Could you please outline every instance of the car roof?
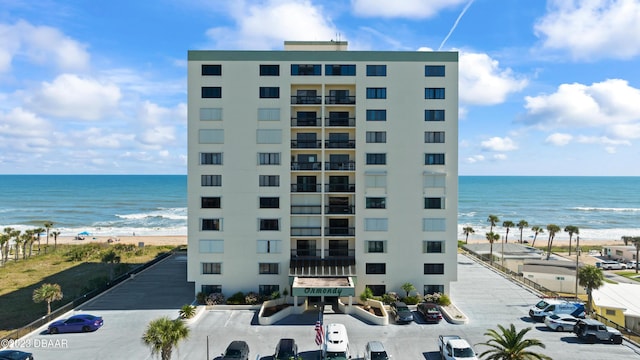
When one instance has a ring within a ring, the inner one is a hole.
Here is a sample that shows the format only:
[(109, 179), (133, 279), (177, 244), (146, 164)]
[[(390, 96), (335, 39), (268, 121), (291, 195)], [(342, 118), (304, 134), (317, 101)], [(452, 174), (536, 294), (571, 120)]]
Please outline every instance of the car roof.
[(382, 343), (378, 341), (371, 341), (367, 343), (367, 345), (369, 350), (375, 352), (381, 352), (385, 351), (384, 347)]
[(228, 349), (242, 349), (248, 347), (248, 344), (244, 341), (238, 340), (234, 340), (236, 341), (232, 341), (227, 348)]
[(588, 325), (602, 325), (604, 324), (596, 320), (592, 319), (581, 319), (580, 321)]
[(404, 307), (408, 306), (403, 302), (397, 301), (395, 303), (394, 301), (394, 306), (398, 307), (400, 306), (404, 306)]
[(291, 338), (281, 338), (279, 341), (278, 346), (282, 349), (288, 349), (293, 348), (293, 347), (295, 344), (295, 340)]

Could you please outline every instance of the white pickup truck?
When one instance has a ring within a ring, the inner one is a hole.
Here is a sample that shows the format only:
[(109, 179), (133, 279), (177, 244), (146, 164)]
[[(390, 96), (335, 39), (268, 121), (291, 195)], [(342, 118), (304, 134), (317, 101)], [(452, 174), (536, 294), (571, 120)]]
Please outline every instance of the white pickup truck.
[(438, 342), (441, 358), (443, 360), (459, 360), (463, 359), (474, 360), (478, 360), (477, 355), (467, 341), (455, 335), (440, 335), (438, 338)]

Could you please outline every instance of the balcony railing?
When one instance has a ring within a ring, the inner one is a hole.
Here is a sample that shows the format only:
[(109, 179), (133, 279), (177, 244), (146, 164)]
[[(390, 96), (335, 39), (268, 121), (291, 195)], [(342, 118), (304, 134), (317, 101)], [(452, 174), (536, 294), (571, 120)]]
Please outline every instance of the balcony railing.
[(354, 236), (355, 234), (355, 227), (334, 227), (328, 226), (330, 227), (325, 227), (324, 232), (325, 230), (325, 236)]
[(322, 102), (322, 96), (306, 95), (308, 96), (291, 96), (291, 104), (321, 104)]
[[(315, 258), (320, 259), (323, 252), (321, 249), (291, 249), (291, 258)], [(337, 258), (341, 257), (350, 258), (355, 258), (355, 249), (324, 249), (324, 260), (331, 258)]]
[(291, 214), (321, 214), (322, 205), (291, 205)]
[(292, 117), (291, 120), (291, 126), (294, 127), (320, 127), (322, 118), (318, 117), (319, 118), (300, 118)]
[(325, 184), (325, 192), (355, 192), (355, 184)]
[(339, 161), (337, 162), (325, 162), (325, 170), (346, 171), (355, 171), (355, 161), (349, 161), (345, 162), (343, 161)]
[[(355, 265), (355, 250), (351, 249), (346, 250), (325, 250), (325, 258), (320, 257), (321, 250), (291, 249), (290, 265), (290, 269), (299, 269), (298, 273), (305, 273), (309, 271), (314, 271), (325, 274), (331, 274), (336, 268), (347, 267)], [(308, 253), (311, 255), (300, 255)], [(318, 269), (316, 268), (326, 268), (324, 269)]]
[(291, 162), (291, 170), (314, 170), (318, 171), (321, 170), (321, 162)]
[(290, 230), (291, 236), (321, 236), (321, 232), (322, 228), (320, 227), (291, 227)]
[(355, 148), (355, 140), (338, 141), (334, 140), (325, 140), (325, 148), (340, 149), (349, 148), (347, 149)]
[(328, 104), (338, 104), (351, 105), (356, 103), (356, 97), (354, 96), (325, 96), (325, 103)]
[(329, 205), (325, 206), (325, 214), (355, 214), (355, 206), (353, 205)]
[(355, 127), (356, 119), (355, 117), (343, 118), (336, 118), (326, 117), (325, 120), (325, 126), (346, 127)]
[(321, 258), (322, 253), (322, 249), (291, 249), (291, 255), (290, 253), (291, 258)]
[(322, 184), (291, 184), (291, 192), (312, 192), (310, 193), (320, 192), (322, 188)]
[(322, 142), (321, 140), (291, 140), (291, 148), (296, 149), (300, 149), (304, 148), (306, 149), (321, 148)]

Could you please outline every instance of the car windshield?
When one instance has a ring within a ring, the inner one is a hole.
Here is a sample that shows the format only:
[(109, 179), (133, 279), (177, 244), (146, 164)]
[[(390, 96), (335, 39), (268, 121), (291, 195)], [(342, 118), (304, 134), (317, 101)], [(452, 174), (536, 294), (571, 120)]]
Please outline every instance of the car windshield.
[(327, 352), (325, 357), (327, 360), (331, 359), (332, 360), (347, 360), (347, 357), (345, 352)]
[(460, 357), (464, 358), (469, 357), (473, 357), (475, 356), (474, 351), (470, 348), (454, 348), (454, 357)]
[(280, 351), (275, 358), (277, 360), (288, 360), (295, 357), (295, 355), (293, 352), (289, 351)]
[(398, 307), (397, 310), (399, 312), (408, 312), (410, 311), (408, 307)]
[(560, 318), (559, 316), (554, 314), (555, 315), (551, 315), (550, 318), (556, 320)]
[(540, 309), (542, 309), (546, 308), (549, 304), (543, 300), (542, 300), (535, 305), (535, 306)]
[(241, 353), (240, 350), (236, 349), (230, 349), (226, 351), (225, 357), (230, 358), (239, 358), (241, 357)]
[(386, 352), (382, 351), (380, 352), (371, 352), (371, 360), (388, 360), (388, 356), (387, 356)]

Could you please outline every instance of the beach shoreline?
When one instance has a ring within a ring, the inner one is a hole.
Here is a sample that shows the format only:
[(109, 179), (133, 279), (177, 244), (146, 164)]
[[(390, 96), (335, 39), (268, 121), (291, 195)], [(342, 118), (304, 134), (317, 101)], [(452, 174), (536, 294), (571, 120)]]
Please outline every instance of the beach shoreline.
[[(98, 236), (93, 236), (89, 235), (82, 237), (84, 240), (80, 240), (73, 236), (63, 236), (57, 238), (57, 244), (63, 244), (80, 245), (94, 242), (95, 243), (128, 244), (141, 245), (139, 244), (158, 246), (176, 246), (187, 245), (187, 235), (153, 235), (131, 236), (106, 236), (102, 235)], [(54, 241), (50, 235), (49, 241), (49, 245), (53, 245)], [(41, 244), (46, 243), (46, 237), (41, 239)]]

